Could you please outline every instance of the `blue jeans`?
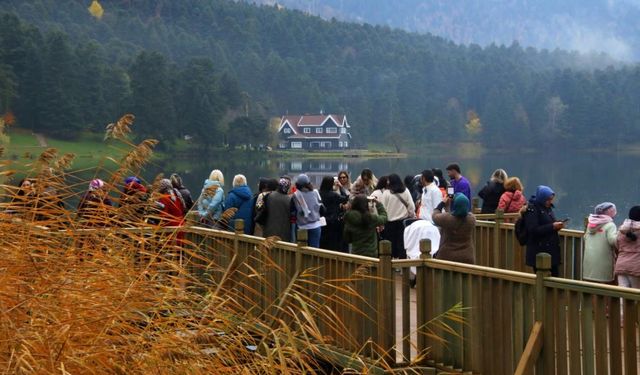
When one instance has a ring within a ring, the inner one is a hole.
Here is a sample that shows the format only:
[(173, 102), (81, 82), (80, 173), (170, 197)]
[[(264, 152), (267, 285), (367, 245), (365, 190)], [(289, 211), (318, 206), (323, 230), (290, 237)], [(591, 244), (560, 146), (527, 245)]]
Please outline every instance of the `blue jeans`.
[(323, 228), (319, 227), (314, 229), (309, 229), (307, 230), (308, 238), (308, 246), (312, 247), (319, 248), (320, 244), (321, 232), (322, 229)]

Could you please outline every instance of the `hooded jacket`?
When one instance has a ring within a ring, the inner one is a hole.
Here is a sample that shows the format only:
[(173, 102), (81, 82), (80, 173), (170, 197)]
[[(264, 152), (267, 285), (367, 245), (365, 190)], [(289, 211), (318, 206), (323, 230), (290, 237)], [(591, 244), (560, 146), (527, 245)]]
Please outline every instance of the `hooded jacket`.
[(213, 222), (219, 220), (224, 209), (224, 191), (220, 182), (206, 179), (204, 185), (200, 198), (197, 203), (197, 209), (200, 219), (204, 221), (207, 224), (213, 224)]
[(475, 264), (475, 247), (473, 239), (473, 235), (476, 223), (476, 220), (473, 214), (469, 213), (469, 202), (465, 194), (456, 193), (452, 208), (453, 212), (442, 212), (443, 202), (437, 207), (432, 216), (434, 224), (441, 228), (441, 234), (439, 248), (435, 258), (439, 259), (470, 264)]
[(560, 264), (560, 249), (558, 232), (553, 227), (553, 223), (557, 221), (553, 212), (553, 204), (550, 208), (545, 206), (546, 201), (555, 194), (549, 187), (541, 185), (536, 189), (536, 195), (531, 198), (525, 215), (525, 220), (528, 236), (526, 248), (526, 263), (528, 266), (535, 267), (536, 257), (537, 253), (549, 253), (552, 258), (552, 265), (556, 266)]
[[(640, 277), (640, 221), (636, 221), (629, 219), (625, 219), (619, 230), (617, 237), (618, 257), (615, 266), (615, 275), (628, 275)], [(635, 234), (639, 238), (634, 241), (630, 239), (625, 235), (630, 232)]]
[(376, 202), (376, 206), (378, 214), (371, 214), (371, 221), (364, 223), (365, 216), (358, 211), (351, 210), (346, 213), (344, 219), (345, 224), (343, 233), (345, 242), (352, 245), (352, 254), (378, 258), (378, 244), (376, 227), (383, 225), (387, 222), (387, 213), (384, 207), (380, 202)]
[(614, 275), (615, 253), (617, 245), (617, 233), (616, 226), (610, 217), (605, 215), (592, 215), (589, 216), (589, 223), (584, 236), (585, 244), (585, 248), (583, 257), (582, 274), (583, 280), (598, 282), (611, 282), (615, 279)]
[(515, 192), (507, 191), (502, 194), (499, 201), (498, 208), (504, 211), (504, 213), (515, 213), (519, 212), (526, 203), (526, 199), (524, 195), (521, 191), (517, 190)]
[(229, 191), (225, 203), (225, 208), (237, 208), (238, 210), (230, 222), (231, 228), (235, 228), (235, 223), (236, 219), (242, 219), (244, 222), (244, 234), (251, 234), (252, 222), (252, 193), (250, 188), (246, 185), (242, 185), (236, 187)]

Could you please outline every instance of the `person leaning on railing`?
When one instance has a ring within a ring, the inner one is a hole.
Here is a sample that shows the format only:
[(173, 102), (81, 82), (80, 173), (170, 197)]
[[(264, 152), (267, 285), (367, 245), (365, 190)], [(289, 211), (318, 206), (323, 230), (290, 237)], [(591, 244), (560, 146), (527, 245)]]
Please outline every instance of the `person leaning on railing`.
[(474, 253), (474, 242), (472, 237), (476, 223), (474, 215), (470, 212), (471, 206), (469, 199), (463, 193), (456, 193), (451, 204), (451, 212), (443, 212), (445, 206), (450, 203), (451, 198), (447, 197), (436, 208), (432, 216), (434, 224), (441, 228), (441, 237), (439, 249), (435, 256), (438, 259), (471, 264), (475, 264)]
[(564, 228), (564, 222), (556, 220), (555, 214), (553, 212), (553, 201), (555, 197), (555, 193), (549, 186), (539, 185), (536, 190), (536, 194), (531, 199), (524, 214), (527, 234), (526, 255), (526, 264), (531, 267), (536, 271), (536, 256), (540, 253), (547, 253), (551, 255), (552, 259), (551, 274), (555, 277), (559, 276), (560, 252), (560, 241), (558, 232)]
[(587, 227), (584, 237), (584, 252), (582, 270), (582, 276), (583, 280), (602, 283), (612, 283), (615, 279), (614, 271), (614, 266), (617, 249), (617, 231), (616, 226), (613, 220), (617, 213), (616, 206), (610, 202), (604, 202), (596, 206), (593, 214), (589, 215)]

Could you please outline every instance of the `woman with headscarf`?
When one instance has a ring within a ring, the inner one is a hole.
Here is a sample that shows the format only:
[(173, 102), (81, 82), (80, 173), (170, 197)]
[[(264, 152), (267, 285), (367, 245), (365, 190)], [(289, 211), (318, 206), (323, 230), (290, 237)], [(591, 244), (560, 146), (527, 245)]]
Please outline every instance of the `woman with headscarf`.
[(112, 202), (108, 195), (104, 181), (100, 179), (92, 179), (89, 184), (88, 189), (81, 198), (77, 210), (77, 217), (86, 221), (86, 225), (91, 226), (104, 226), (108, 224), (109, 219), (111, 212)]
[(192, 208), (194, 203), (192, 197), (191, 193), (184, 185), (181, 176), (176, 173), (174, 173), (170, 176), (170, 180), (174, 189), (178, 190), (181, 196), (184, 203), (185, 209), (185, 215)]
[(130, 176), (125, 179), (123, 189), (119, 201), (119, 208), (118, 212), (119, 220), (122, 224), (140, 225), (144, 218), (147, 207), (147, 203), (149, 196), (146, 188), (138, 177), (134, 176)]
[(450, 212), (443, 212), (445, 206), (451, 202), (450, 198), (446, 197), (436, 208), (432, 216), (433, 223), (441, 229), (441, 235), (439, 248), (436, 254), (437, 259), (471, 264), (475, 263), (474, 253), (475, 249), (473, 238), (473, 234), (476, 222), (474, 215), (470, 212), (471, 206), (469, 199), (463, 193), (456, 193), (453, 199)]
[(618, 257), (615, 264), (615, 274), (617, 278), (619, 286), (635, 288), (640, 290), (640, 242), (638, 238), (640, 235), (640, 206), (635, 206), (630, 209), (628, 217), (620, 227), (617, 238)]
[(205, 225), (211, 227), (215, 226), (224, 211), (224, 176), (220, 170), (215, 169), (210, 174), (209, 178), (205, 180), (204, 185), (197, 203), (197, 210), (200, 222)]
[(178, 191), (173, 186), (170, 180), (165, 178), (160, 180), (157, 185), (156, 192), (158, 195), (155, 202), (158, 204), (159, 216), (159, 225), (164, 226), (182, 226), (185, 208)]
[(269, 194), (268, 201), (268, 205), (266, 208), (266, 221), (262, 231), (265, 237), (277, 236), (283, 241), (288, 242), (292, 242), (291, 229), (291, 196), (288, 194), (291, 187), (291, 182), (289, 178), (283, 177), (279, 179), (277, 189)]
[(498, 207), (501, 197), (505, 190), (504, 184), (508, 177), (506, 172), (502, 169), (496, 169), (493, 173), (490, 179), (484, 187), (480, 191), (478, 195), (483, 201), (481, 211), (482, 214), (490, 214), (494, 213)]
[(559, 276), (559, 266), (561, 262), (560, 255), (560, 242), (558, 232), (564, 228), (564, 222), (557, 220), (553, 212), (555, 193), (549, 186), (541, 185), (537, 187), (535, 195), (531, 198), (524, 214), (524, 220), (527, 234), (526, 253), (526, 264), (537, 271), (536, 264), (536, 256), (540, 253), (547, 253), (551, 255), (552, 259), (552, 266), (551, 270), (552, 276)]
[(617, 248), (617, 230), (613, 218), (617, 215), (616, 207), (613, 203), (607, 202), (596, 205), (593, 214), (589, 214), (587, 228), (584, 235), (585, 247), (583, 258), (582, 273), (583, 280), (610, 284), (615, 280), (614, 269), (615, 259)]

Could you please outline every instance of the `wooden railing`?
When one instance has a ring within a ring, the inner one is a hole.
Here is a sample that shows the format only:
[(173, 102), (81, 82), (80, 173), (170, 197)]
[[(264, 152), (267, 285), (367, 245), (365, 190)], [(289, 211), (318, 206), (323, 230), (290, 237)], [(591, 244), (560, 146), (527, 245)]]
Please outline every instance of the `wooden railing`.
[[(533, 269), (526, 265), (526, 248), (520, 245), (515, 235), (514, 222), (505, 222), (505, 217), (510, 217), (514, 221), (512, 216), (505, 216), (500, 211), (495, 214), (477, 216), (488, 220), (477, 220), (474, 237), (475, 247), (475, 256), (476, 264), (484, 266), (522, 272), (533, 273)], [(559, 233), (560, 238), (561, 264), (559, 271), (560, 277), (579, 280), (582, 274), (581, 267), (584, 248), (584, 231), (562, 229)]]

